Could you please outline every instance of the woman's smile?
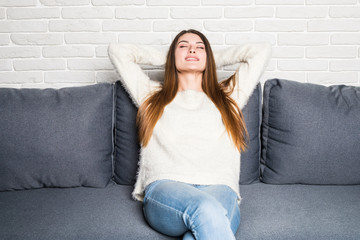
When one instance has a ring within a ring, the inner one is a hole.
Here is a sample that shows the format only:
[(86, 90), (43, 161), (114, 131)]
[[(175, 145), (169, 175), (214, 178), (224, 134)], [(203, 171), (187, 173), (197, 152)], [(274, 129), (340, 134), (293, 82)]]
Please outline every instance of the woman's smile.
[(190, 57), (186, 57), (185, 60), (188, 61), (199, 61), (199, 58), (198, 58), (194, 56), (188, 56)]

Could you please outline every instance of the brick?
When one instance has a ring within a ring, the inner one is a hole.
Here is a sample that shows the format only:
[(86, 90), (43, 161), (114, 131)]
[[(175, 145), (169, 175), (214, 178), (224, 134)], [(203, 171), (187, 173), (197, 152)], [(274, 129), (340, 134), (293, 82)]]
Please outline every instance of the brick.
[(118, 38), (118, 42), (123, 43), (135, 43), (140, 44), (159, 45), (165, 45), (170, 44), (170, 39), (169, 34), (163, 33), (119, 33)]
[(0, 7), (29, 7), (36, 6), (37, 4), (37, 0), (4, 0), (0, 0)]
[(109, 59), (69, 59), (67, 63), (68, 69), (73, 70), (111, 70), (114, 68), (113, 67)]
[(169, 9), (167, 8), (156, 8), (158, 7), (153, 8), (145, 7), (147, 8), (131, 7), (123, 7), (121, 8), (117, 8), (116, 11), (116, 15), (115, 13), (116, 18), (125, 19), (167, 19), (169, 14)]
[(331, 44), (342, 44), (340, 45), (349, 44), (360, 45), (360, 33), (343, 33), (341, 34), (332, 34), (331, 37)]
[(209, 31), (220, 32), (230, 32), (245, 31), (249, 31), (253, 30), (253, 22), (249, 20), (223, 20), (219, 21), (213, 20), (207, 20), (209, 21), (204, 21), (204, 28)]
[(340, 4), (338, 5), (352, 4), (356, 4), (356, 1), (358, 0), (306, 0), (306, 4), (310, 5), (314, 4), (315, 5), (333, 5)]
[(278, 60), (278, 70), (283, 71), (324, 71), (328, 70), (328, 61), (324, 60)]
[(50, 20), (49, 23), (49, 31), (54, 32), (98, 32), (101, 30), (101, 26), (99, 21), (95, 20)]
[(145, 4), (145, 0), (120, 0), (122, 1), (116, 0), (92, 0), (92, 4), (95, 6), (113, 6), (130, 5), (143, 5)]
[(329, 43), (329, 34), (323, 33), (279, 33), (278, 36), (278, 45), (286, 45), (303, 46), (324, 45), (328, 45)]
[(36, 72), (30, 71), (32, 72), (0, 72), (0, 84), (14, 84), (29, 83), (33, 83), (42, 82), (43, 80), (43, 76), (42, 72)]
[(352, 83), (356, 83), (358, 80), (358, 76), (357, 72), (310, 72), (307, 74), (307, 78), (308, 82), (318, 84), (337, 84)]
[(66, 34), (65, 35), (65, 42), (68, 44), (108, 44), (112, 42), (116, 42), (116, 34), (110, 33), (68, 33)]
[(4, 20), (0, 22), (0, 32), (4, 33), (11, 32), (46, 32), (47, 30), (47, 22), (43, 21), (26, 21), (18, 20), (20, 21), (14, 20)]
[(233, 7), (229, 7), (225, 8), (224, 13), (225, 18), (256, 18), (273, 17), (274, 15), (274, 8), (270, 7), (243, 7), (239, 8)]
[(349, 46), (322, 46), (320, 47), (310, 47), (306, 48), (306, 57), (309, 58), (356, 58), (357, 54), (357, 47)]
[(355, 32), (360, 31), (360, 19), (351, 20), (349, 19), (328, 19), (326, 20), (310, 20), (308, 23), (308, 31), (315, 32), (330, 32), (334, 31), (335, 32)]
[(42, 5), (49, 6), (79, 6), (88, 5), (90, 4), (90, 0), (75, 0), (77, 1), (71, 0), (40, 0), (40, 2)]
[(266, 79), (272, 79), (275, 77), (281, 79), (285, 79), (300, 82), (306, 82), (306, 73), (303, 71), (299, 72), (293, 71), (273, 71), (271, 72), (266, 72), (263, 74), (263, 78)]
[(45, 83), (95, 83), (95, 72), (91, 71), (90, 72), (76, 71), (56, 71), (52, 72), (45, 72)]
[(265, 32), (302, 32), (306, 30), (306, 21), (300, 20), (257, 20), (255, 23), (255, 27), (256, 31)]
[(177, 32), (181, 31), (185, 29), (191, 29), (189, 28), (195, 29), (201, 31), (203, 27), (202, 22), (199, 20), (173, 20), (169, 21), (165, 20), (166, 21), (162, 21), (158, 20), (160, 21), (154, 21), (153, 24), (153, 31), (158, 32)]
[(0, 19), (5, 19), (5, 8), (0, 8)]
[(48, 33), (50, 34), (12, 34), (11, 37), (12, 42), (18, 45), (58, 45), (63, 43), (63, 34), (52, 34)]
[(114, 11), (112, 8), (104, 7), (80, 7), (82, 8), (77, 7), (73, 8), (74, 7), (69, 7), (67, 8), (63, 8), (62, 11), (62, 17), (66, 19), (110, 19), (114, 17)]
[(96, 73), (96, 82), (99, 83), (105, 83), (103, 82), (109, 83), (113, 83), (119, 80), (120, 78), (116, 72), (114, 71), (101, 71)]
[(9, 34), (0, 34), (0, 45), (8, 45), (10, 43), (10, 39)]
[(42, 70), (61, 70), (66, 68), (66, 65), (65, 60), (61, 59), (37, 59), (33, 60), (14, 60), (13, 65), (15, 70), (18, 71), (23, 71)]
[(331, 61), (330, 62), (330, 71), (360, 71), (360, 60), (333, 60)]
[(231, 5), (234, 6), (239, 5), (237, 6), (251, 5), (253, 2), (253, 0), (240, 0), (242, 1), (236, 0), (220, 0), (222, 1), (216, 0), (202, 0), (202, 5), (212, 5), (227, 6)]
[(104, 57), (108, 58), (108, 45), (104, 45), (106, 46), (99, 46), (95, 48), (95, 56), (99, 58)]
[(8, 19), (42, 19), (55, 18), (59, 18), (60, 16), (60, 9), (58, 8), (8, 8), (7, 11), (7, 15)]
[(327, 17), (328, 12), (328, 8), (326, 7), (312, 7), (306, 6), (308, 7), (301, 7), (297, 6), (295, 7), (277, 7), (276, 13), (276, 17), (279, 18), (304, 18), (308, 19), (317, 18), (323, 18)]
[(64, 57), (62, 58), (75, 57), (93, 57), (94, 55), (94, 51), (93, 47), (85, 46), (62, 46), (56, 47), (52, 46), (54, 47), (44, 47), (42, 53), (43, 57), (50, 58), (59, 58)]
[(255, 4), (268, 5), (304, 5), (305, 0), (290, 0), (292, 1), (286, 0), (255, 0)]
[(258, 43), (265, 42), (271, 43), (273, 45), (277, 44), (276, 43), (276, 35), (271, 33), (263, 33), (253, 32), (255, 33), (249, 32), (251, 33), (230, 33), (226, 34), (225, 40), (226, 44), (233, 45), (243, 44), (245, 43), (254, 42)]
[[(276, 61), (274, 60), (270, 60), (267, 66), (266, 65), (266, 70), (268, 71), (272, 71), (276, 69)], [(227, 71), (236, 71), (239, 67), (240, 64), (236, 63), (238, 64), (228, 65), (223, 67), (224, 70)]]
[(146, 3), (149, 6), (199, 6), (200, 4), (200, 0), (180, 0), (182, 1), (176, 0), (147, 0)]
[(350, 6), (352, 7), (342, 7), (336, 6), (338, 7), (330, 7), (329, 17), (340, 18), (360, 18), (360, 7)]
[(0, 58), (4, 59), (21, 58), (33, 58), (40, 57), (41, 55), (41, 48), (39, 47), (2, 47), (0, 53)]
[(133, 32), (144, 31), (151, 31), (151, 22), (146, 20), (107, 20), (103, 22), (103, 26), (102, 27), (103, 31), (116, 31), (114, 32), (123, 31), (129, 31)]
[(177, 19), (184, 19), (182, 18), (189, 19), (208, 19), (221, 18), (222, 16), (222, 9), (220, 8), (191, 8), (188, 7), (184, 8), (171, 8), (170, 14), (172, 18)]
[(305, 53), (304, 47), (272, 47), (272, 58), (303, 58), (304, 56), (304, 51)]
[(223, 45), (224, 43), (224, 34), (222, 33), (206, 33), (206, 36), (209, 41), (211, 45)]
[(89, 85), (89, 83), (25, 83), (20, 85), (21, 88), (31, 88), (44, 89), (48, 88), (57, 89), (68, 87), (76, 87)]
[(21, 88), (21, 84), (8, 84), (4, 83), (3, 85), (0, 81), (0, 88), (15, 88), (20, 89)]
[(0, 71), (9, 71), (13, 70), (12, 67), (12, 62), (9, 60), (0, 60)]

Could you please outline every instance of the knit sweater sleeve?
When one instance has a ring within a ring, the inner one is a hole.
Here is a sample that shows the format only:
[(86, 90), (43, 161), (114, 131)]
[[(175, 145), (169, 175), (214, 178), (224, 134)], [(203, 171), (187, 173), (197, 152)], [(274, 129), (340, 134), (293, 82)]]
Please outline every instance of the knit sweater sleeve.
[(160, 82), (151, 80), (139, 65), (142, 64), (156, 66), (160, 66), (165, 64), (166, 58), (165, 52), (160, 51), (150, 46), (145, 45), (125, 44), (111, 43), (108, 48), (108, 54), (111, 61), (120, 76), (120, 80), (123, 85), (130, 95), (132, 99), (137, 106), (140, 106), (148, 94), (156, 89), (160, 86)]
[(264, 44), (257, 44), (246, 44), (238, 46), (231, 47), (220, 51), (214, 52), (214, 55), (217, 67), (239, 63), (240, 63), (238, 68), (236, 71), (236, 82), (234, 87), (234, 91), (232, 92), (231, 96), (237, 103), (241, 110), (246, 104), (254, 89), (258, 83), (263, 72), (269, 60), (271, 53), (271, 45), (266, 43)]

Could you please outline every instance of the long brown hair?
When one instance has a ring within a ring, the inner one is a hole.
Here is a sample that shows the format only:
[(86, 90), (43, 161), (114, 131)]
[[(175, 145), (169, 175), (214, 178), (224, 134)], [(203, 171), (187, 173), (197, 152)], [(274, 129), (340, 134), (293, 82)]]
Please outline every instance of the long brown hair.
[(178, 40), (183, 34), (190, 33), (198, 35), (205, 45), (206, 57), (206, 65), (202, 79), (202, 88), (204, 92), (213, 102), (220, 112), (225, 127), (233, 142), (239, 151), (244, 151), (246, 148), (246, 141), (248, 134), (245, 126), (245, 122), (242, 113), (237, 104), (230, 96), (236, 83), (235, 78), (235, 74), (228, 79), (219, 83), (217, 77), (215, 60), (208, 40), (203, 34), (195, 30), (191, 29), (182, 31), (175, 37), (169, 49), (165, 66), (165, 73), (164, 82), (161, 89), (151, 94), (139, 108), (137, 116), (137, 124), (139, 132), (139, 138), (140, 142), (143, 146), (147, 145), (152, 135), (153, 130), (157, 122), (162, 115), (165, 107), (168, 104), (175, 98), (178, 90), (178, 80), (175, 62), (175, 51)]

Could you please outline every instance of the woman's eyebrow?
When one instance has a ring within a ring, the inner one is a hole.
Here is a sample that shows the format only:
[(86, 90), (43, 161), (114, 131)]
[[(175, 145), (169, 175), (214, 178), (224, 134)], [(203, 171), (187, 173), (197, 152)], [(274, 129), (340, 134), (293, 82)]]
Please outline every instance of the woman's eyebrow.
[(182, 40), (177, 43), (180, 44), (182, 42), (189, 43), (189, 42), (185, 40)]
[[(177, 43), (179, 44), (183, 42), (186, 43), (190, 43), (188, 42), (190, 41), (182, 40)], [(196, 44), (205, 44), (202, 42), (196, 42)]]

